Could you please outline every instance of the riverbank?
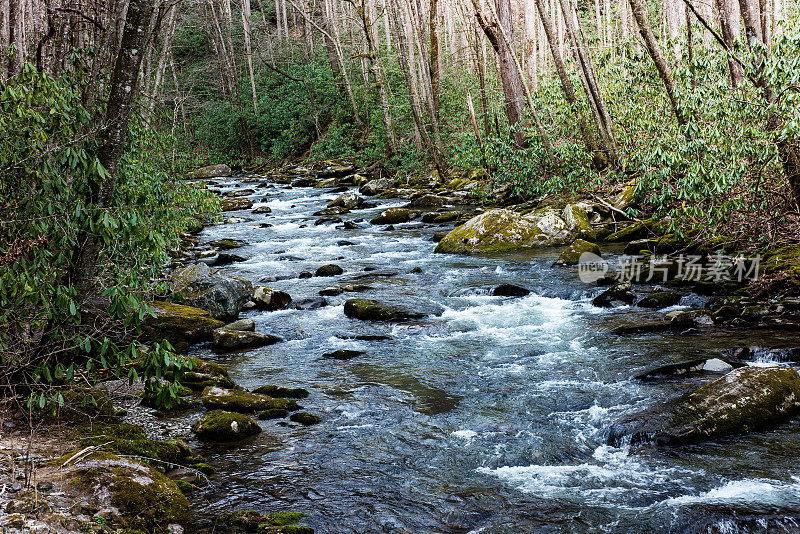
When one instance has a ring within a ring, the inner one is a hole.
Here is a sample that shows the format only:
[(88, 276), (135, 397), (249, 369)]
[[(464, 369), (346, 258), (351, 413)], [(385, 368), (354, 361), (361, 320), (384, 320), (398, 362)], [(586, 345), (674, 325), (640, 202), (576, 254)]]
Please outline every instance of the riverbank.
[[(797, 308), (792, 306), (791, 283), (775, 293), (724, 281), (677, 281), (675, 276), (661, 284), (582, 283), (575, 267), (551, 266), (579, 238), (599, 246), (603, 257), (614, 261), (626, 249), (643, 258), (667, 251), (697, 254), (697, 246), (681, 245), (654, 230), (658, 224), (617, 219), (624, 190), (599, 202), (501, 202), (503, 213), (481, 204), (480, 182), (467, 176), (442, 184), (396, 184), (382, 176), (363, 176), (347, 164), (314, 169), (288, 169), (263, 176), (207, 177), (203, 183), (220, 193), (227, 223), (207, 228), (198, 236), (187, 236), (171, 277), (180, 303), (164, 304), (150, 336), (167, 333), (196, 360), (187, 383), (186, 405), (169, 414), (128, 405), (123, 420), (143, 424), (150, 437), (183, 436), (219, 472), (207, 475), (213, 487), (203, 486), (203, 476), (184, 472), (197, 487), (190, 495), (202, 529), (248, 502), (264, 512), (277, 511), (278, 504), (308, 512), (310, 524), (324, 532), (368, 529), (389, 522), (393, 510), (400, 524), (422, 530), (445, 527), (408, 504), (413, 501), (397, 481), (405, 476), (420, 477), (425, 464), (448, 450), (468, 446), (463, 468), (514, 481), (526, 472), (508, 470), (540, 459), (557, 468), (559, 457), (534, 453), (538, 425), (561, 447), (567, 447), (544, 422), (570, 413), (581, 423), (566, 432), (594, 433), (561, 460), (577, 465), (585, 449), (596, 452), (609, 434), (609, 420), (636, 409), (646, 386), (630, 385), (629, 376), (638, 368), (664, 362), (646, 345), (669, 343), (676, 361), (695, 354), (700, 339), (714, 355), (760, 342), (762, 350), (725, 359), (758, 359), (791, 347), (792, 337), (774, 334), (794, 328)], [(242, 412), (250, 420), (264, 414), (257, 436), (218, 445), (212, 433), (191, 434), (188, 429), (207, 413), (219, 408)], [(422, 503), (439, 502), (442, 492), (456, 499), (445, 506), (459, 525), (475, 528), (479, 509), (493, 519), (499, 512), (477, 495), (494, 495), (487, 485), (469, 496), (433, 488), (437, 484), (425, 477)], [(705, 364), (676, 385), (657, 385), (656, 401), (675, 396), (675, 391), (707, 384), (724, 371), (704, 371)], [(513, 382), (525, 376), (519, 387), (548, 395), (570, 393), (549, 408), (532, 399), (516, 404), (501, 393), (518, 391)], [(430, 254), (438, 243), (466, 244), (503, 245), (489, 254)], [(619, 367), (594, 359), (591, 348), (609, 346), (615, 354), (643, 351)], [(371, 520), (331, 509), (347, 502), (351, 500), (380, 509)], [(543, 225), (560, 244), (555, 248), (520, 243), (526, 236), (539, 241)], [(304, 411), (323, 420), (309, 427), (288, 417)], [(436, 477), (473, 480), (456, 464), (449, 476), (436, 469)], [(503, 406), (496, 417), (478, 423), (470, 417)], [(435, 428), (437, 447), (426, 441), (420, 424)], [(485, 457), (490, 443), (510, 450), (499, 457)], [(379, 442), (408, 444), (390, 455)], [(382, 484), (396, 498), (392, 503), (376, 493)], [(456, 225), (486, 233), (459, 236)], [(491, 218), (493, 224), (465, 225), (476, 217)], [(246, 490), (266, 477), (269, 490)], [(206, 309), (182, 316), (186, 303)], [(603, 332), (603, 342), (585, 338), (587, 332)], [(464, 373), (474, 373), (479, 383), (462, 383)], [(245, 321), (234, 327), (222, 328), (241, 314)], [(562, 361), (580, 368), (545, 367)], [(374, 474), (362, 471), (372, 455)], [(534, 441), (519, 445), (519, 431)], [(399, 442), (391, 439), (393, 426), (400, 429)], [(88, 514), (91, 529), (103, 527)], [(608, 469), (623, 472), (624, 462)], [(520, 497), (503, 493), (512, 504)], [(180, 468), (194, 466), (183, 457)], [(415, 455), (427, 460), (416, 466)]]

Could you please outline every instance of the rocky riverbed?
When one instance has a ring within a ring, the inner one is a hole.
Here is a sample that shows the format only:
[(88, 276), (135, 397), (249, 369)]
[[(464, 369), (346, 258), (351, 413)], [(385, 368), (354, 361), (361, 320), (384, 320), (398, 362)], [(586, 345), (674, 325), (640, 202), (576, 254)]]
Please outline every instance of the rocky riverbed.
[[(172, 295), (155, 304), (145, 332), (150, 340), (166, 339), (193, 358), (177, 408), (163, 413), (140, 405), (135, 391), (111, 395), (125, 422), (143, 426), (136, 455), (110, 429), (74, 446), (86, 456), (61, 468), (119, 476), (120, 463), (141, 461), (144, 439), (182, 439), (168, 458), (151, 454), (149, 467), (125, 467), (161, 487), (159, 495), (174, 495), (175, 507), (130, 526), (174, 531), (355, 532), (534, 532), (791, 531), (800, 519), (800, 486), (794, 458), (800, 451), (795, 416), (800, 408), (797, 324), (800, 302), (793, 295), (792, 249), (765, 257), (764, 268), (787, 289), (756, 300), (744, 285), (718, 277), (687, 281), (673, 266), (661, 267), (662, 280), (622, 280), (600, 275), (587, 282), (577, 265), (582, 253), (591, 253), (621, 274), (624, 252), (646, 259), (679, 253), (706, 258), (736, 251), (729, 241), (690, 243), (671, 235), (664, 221), (628, 219), (621, 214), (633, 200), (631, 187), (603, 199), (517, 201), (506, 191), (497, 191), (493, 207), (481, 204), (480, 180), (468, 174), (445, 183), (402, 183), (340, 164), (232, 176), (229, 168), (206, 169), (194, 175), (222, 198), (223, 221), (188, 237), (169, 272)], [(87, 503), (82, 519), (96, 530), (120, 505)], [(78, 489), (59, 490), (79, 502)]]

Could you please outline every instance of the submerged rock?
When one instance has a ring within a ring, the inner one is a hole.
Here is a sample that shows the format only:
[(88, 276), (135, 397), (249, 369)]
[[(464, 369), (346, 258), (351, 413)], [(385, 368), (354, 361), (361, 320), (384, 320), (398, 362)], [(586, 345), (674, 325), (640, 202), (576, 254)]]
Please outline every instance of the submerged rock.
[(302, 388), (290, 388), (273, 385), (263, 385), (253, 390), (253, 393), (265, 395), (276, 398), (289, 398), (296, 399), (307, 398), (309, 395), (309, 391)]
[(291, 415), (289, 418), (291, 421), (299, 423), (305, 426), (309, 426), (321, 423), (323, 418), (307, 412), (299, 412)]
[(635, 300), (635, 296), (631, 289), (631, 284), (628, 282), (617, 282), (592, 300), (592, 305), (600, 307), (612, 307), (616, 305), (631, 305)]
[(617, 446), (629, 438), (632, 444), (651, 442), (657, 445), (676, 445), (694, 443), (755, 430), (771, 428), (800, 412), (800, 376), (796, 370), (785, 367), (744, 367), (735, 370), (716, 380), (671, 402), (656, 406), (640, 413), (622, 418), (611, 426), (608, 443)]
[(475, 217), (448, 233), (436, 246), (435, 252), (460, 254), (483, 253), (492, 253), (563, 244), (569, 241), (575, 231), (553, 210), (546, 210), (542, 213), (525, 215), (505, 209), (493, 209)]
[(321, 297), (309, 297), (296, 302), (293, 308), (300, 310), (311, 310), (320, 308), (328, 305), (328, 301)]
[(374, 300), (354, 298), (346, 301), (344, 307), (344, 312), (346, 316), (363, 320), (374, 321), (381, 321), (398, 322), (425, 317), (426, 313), (417, 312), (390, 305), (382, 304)]
[(315, 273), (316, 277), (328, 277), (341, 275), (344, 271), (341, 267), (335, 264), (329, 264), (318, 267)]
[(246, 280), (226, 277), (211, 273), (210, 269), (206, 264), (199, 263), (184, 267), (173, 273), (171, 287), (174, 293), (181, 293), (187, 304), (209, 311), (214, 318), (225, 321), (235, 320), (240, 312), (253, 295), (252, 283)]
[(362, 356), (364, 356), (366, 353), (362, 351), (342, 349), (338, 349), (338, 350), (328, 353), (323, 354), (323, 358), (330, 359), (343, 360), (347, 360)]
[(377, 217), (374, 218), (369, 222), (374, 225), (390, 225), (408, 222), (420, 216), (421, 212), (415, 210), (404, 208), (390, 208), (380, 213)]
[(201, 398), (203, 405), (210, 409), (214, 409), (218, 408), (236, 412), (245, 412), (260, 411), (270, 409), (290, 409), (294, 407), (295, 402), (284, 399), (276, 399), (266, 395), (254, 393), (242, 390), (220, 388), (211, 386), (202, 391)]
[(204, 414), (201, 418), (192, 425), (191, 429), (202, 440), (218, 442), (231, 442), (238, 441), (257, 434), (262, 431), (261, 427), (252, 419), (246, 415), (238, 413), (221, 410), (214, 410)]
[(678, 304), (682, 297), (679, 293), (664, 291), (656, 291), (646, 296), (636, 303), (638, 307), (653, 308), (662, 308), (672, 306)]

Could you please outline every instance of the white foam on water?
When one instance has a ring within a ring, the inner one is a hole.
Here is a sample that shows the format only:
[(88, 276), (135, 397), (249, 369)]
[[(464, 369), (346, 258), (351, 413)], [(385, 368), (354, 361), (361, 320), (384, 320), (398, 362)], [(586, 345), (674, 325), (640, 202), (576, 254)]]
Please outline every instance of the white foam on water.
[(792, 476), (793, 482), (782, 482), (774, 480), (758, 479), (747, 479), (728, 482), (721, 486), (696, 495), (686, 495), (668, 499), (659, 504), (667, 506), (680, 506), (701, 503), (745, 503), (752, 506), (757, 505), (761, 506), (775, 504), (785, 505), (789, 503), (800, 504), (800, 477)]
[(473, 440), (477, 436), (477, 432), (473, 430), (467, 429), (463, 429), (465, 430), (460, 430), (452, 432), (451, 433), (452, 436), (469, 441)]

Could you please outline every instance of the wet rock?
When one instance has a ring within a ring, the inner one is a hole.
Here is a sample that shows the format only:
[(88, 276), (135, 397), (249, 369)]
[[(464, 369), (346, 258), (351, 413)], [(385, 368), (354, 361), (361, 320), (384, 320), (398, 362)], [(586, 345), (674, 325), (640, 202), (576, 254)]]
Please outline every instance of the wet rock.
[(392, 187), (393, 181), (387, 178), (380, 178), (371, 180), (359, 188), (359, 192), (367, 196), (373, 196), (378, 194)]
[(198, 308), (165, 302), (150, 302), (149, 305), (155, 316), (147, 315), (143, 322), (143, 332), (146, 338), (153, 341), (167, 340), (174, 345), (180, 342), (192, 343), (196, 342), (209, 341), (213, 338), (213, 332), (225, 324), (221, 321), (213, 318), (209, 312)]
[(608, 442), (613, 445), (618, 445), (629, 438), (632, 444), (651, 442), (658, 445), (676, 445), (694, 443), (755, 430), (771, 428), (800, 412), (800, 376), (796, 370), (785, 367), (744, 367), (735, 370), (716, 380), (671, 402), (656, 406), (640, 413), (622, 418), (611, 427)]
[(265, 514), (251, 510), (233, 512), (219, 517), (218, 524), (228, 527), (225, 532), (232, 530), (236, 532), (242, 531), (263, 534), (313, 534), (314, 530), (308, 527), (294, 525), (304, 517), (304, 513), (284, 511)]
[(359, 225), (352, 221), (345, 221), (342, 227), (339, 228), (350, 230), (352, 230), (360, 228), (360, 226)]
[(245, 412), (260, 411), (270, 409), (290, 409), (297, 403), (283, 399), (278, 399), (265, 395), (239, 390), (227, 389), (216, 387), (208, 387), (202, 391), (201, 398), (203, 405), (210, 409), (222, 409), (234, 412)]
[(231, 198), (235, 198), (244, 197), (255, 194), (256, 191), (253, 189), (236, 189), (225, 192), (224, 196)]
[(299, 279), (305, 279), (312, 278), (313, 276), (313, 274), (309, 272), (305, 271), (303, 272), (301, 272), (298, 276)]
[(255, 331), (255, 323), (253, 319), (241, 319), (225, 325), (223, 328), (228, 330), (241, 331)]
[(280, 309), (285, 309), (289, 307), (292, 301), (291, 297), (288, 293), (265, 286), (257, 286), (254, 291), (252, 299), (257, 308), (272, 311)]
[(435, 232), (430, 240), (437, 243), (441, 241), (447, 234), (447, 232)]
[(239, 248), (247, 245), (246, 241), (234, 239), (221, 239), (208, 242), (207, 244), (221, 250), (229, 250)]
[(317, 183), (317, 179), (313, 178), (302, 178), (292, 182), (292, 187), (315, 187), (316, 183)]
[(733, 360), (716, 358), (700, 358), (682, 362), (664, 365), (645, 371), (634, 376), (635, 379), (646, 381), (651, 380), (659, 380), (667, 378), (687, 377), (692, 375), (715, 374), (724, 374), (736, 368), (742, 367), (746, 364)]
[(576, 239), (568, 248), (561, 253), (554, 264), (572, 266), (578, 264), (582, 254), (589, 253), (599, 256), (601, 255), (600, 248), (594, 243), (580, 239)]
[(252, 208), (253, 203), (250, 199), (246, 198), (221, 198), (220, 203), (221, 211), (225, 212), (243, 210)]
[(432, 208), (441, 207), (458, 203), (458, 199), (454, 197), (448, 197), (426, 194), (413, 199), (404, 207), (412, 209), (423, 208)]
[(165, 532), (170, 524), (178, 528), (188, 527), (190, 520), (189, 503), (173, 481), (152, 467), (129, 458), (125, 458), (106, 452), (97, 451), (79, 458), (77, 453), (65, 459), (60, 474), (65, 491), (80, 498), (86, 510), (106, 510), (111, 512), (104, 515), (109, 527), (128, 532)]
[(363, 203), (364, 199), (355, 193), (351, 192), (346, 192), (330, 202), (326, 207), (330, 208), (339, 206), (351, 210), (358, 208)]
[(204, 414), (199, 420), (192, 425), (191, 429), (202, 440), (218, 442), (235, 442), (260, 433), (262, 429), (256, 422), (246, 415), (238, 413), (219, 410), (214, 410)]
[(344, 271), (341, 267), (335, 264), (329, 264), (318, 267), (315, 273), (316, 277), (329, 277), (341, 275)]
[(225, 321), (235, 320), (245, 303), (249, 301), (254, 292), (251, 282), (240, 279), (223, 277), (217, 274), (212, 274), (208, 266), (203, 264), (194, 264), (178, 270), (173, 274), (171, 288), (173, 292), (182, 294), (187, 304), (199, 308), (209, 311), (214, 318)]
[(379, 321), (400, 322), (413, 319), (418, 319), (426, 316), (426, 314), (390, 305), (382, 304), (373, 300), (356, 298), (347, 300), (344, 306), (344, 312), (346, 316), (362, 320), (373, 321)]
[(337, 296), (343, 293), (344, 289), (340, 287), (336, 286), (327, 287), (319, 291), (320, 296)]
[(268, 214), (272, 213), (272, 209), (268, 206), (259, 206), (252, 211), (253, 214)]
[(336, 207), (331, 207), (323, 209), (313, 213), (314, 216), (336, 216), (349, 213), (350, 210), (342, 206), (334, 206)]
[(251, 222), (253, 220), (249, 218), (238, 217), (234, 216), (226, 219), (225, 218), (224, 224), (235, 224), (247, 222)]
[(383, 270), (377, 270), (374, 268), (365, 268), (366, 273), (356, 274), (352, 276), (352, 280), (357, 280), (375, 278), (382, 277), (384, 278), (397, 276), (395, 275), (399, 274), (395, 271)]
[(213, 338), (212, 349), (220, 351), (251, 349), (262, 347), (280, 342), (282, 339), (274, 335), (243, 331), (230, 330), (222, 328), (214, 331)]
[(683, 296), (678, 293), (667, 291), (654, 291), (637, 302), (637, 306), (647, 308), (662, 308), (672, 306), (678, 304)]
[(493, 296), (516, 297), (522, 297), (530, 294), (530, 290), (516, 285), (512, 284), (505, 283), (495, 287), (492, 293)]
[(367, 285), (363, 284), (349, 284), (342, 287), (345, 292), (362, 292), (372, 290), (372, 286)]
[(593, 299), (592, 304), (599, 307), (612, 307), (618, 305), (631, 305), (635, 300), (635, 296), (631, 289), (631, 284), (628, 282), (617, 282), (609, 288)]
[(314, 222), (315, 226), (319, 226), (325, 224), (336, 224), (342, 222), (342, 219), (339, 217), (323, 217)]
[(493, 209), (475, 217), (450, 232), (438, 243), (435, 252), (460, 254), (481, 253), (491, 253), (562, 244), (568, 242), (573, 235), (573, 231), (561, 217), (553, 210), (545, 210), (544, 212), (524, 215), (505, 209)]
[(669, 319), (673, 328), (704, 328), (714, 326), (714, 316), (712, 312), (708, 310), (690, 310), (688, 311), (677, 311), (668, 313), (665, 317)]
[(270, 409), (259, 412), (258, 417), (259, 420), (267, 420), (284, 418), (289, 415), (289, 411), (284, 409)]
[(338, 349), (338, 350), (328, 353), (323, 354), (323, 358), (329, 359), (344, 360), (349, 360), (358, 357), (364, 356), (366, 353), (362, 351), (342, 349)]
[(291, 421), (299, 423), (305, 426), (311, 426), (322, 422), (322, 418), (318, 416), (311, 414), (307, 412), (299, 412), (291, 415), (289, 418)]
[(673, 325), (668, 321), (650, 321), (652, 322), (647, 322), (620, 326), (613, 329), (612, 332), (617, 335), (630, 335), (654, 333), (661, 332), (665, 332), (673, 329)]
[(390, 225), (408, 222), (420, 216), (421, 212), (415, 210), (404, 208), (390, 208), (380, 213), (377, 217), (374, 218), (369, 222), (374, 225)]
[(630, 207), (635, 199), (636, 181), (631, 181), (623, 187), (620, 193), (616, 197), (613, 202), (613, 206), (617, 209), (623, 211)]
[(199, 168), (193, 171), (189, 175), (190, 178), (199, 179), (213, 178), (224, 177), (228, 177), (232, 175), (232, 170), (227, 164), (216, 164)]
[(296, 302), (293, 308), (300, 310), (311, 310), (316, 309), (327, 306), (328, 304), (327, 300), (321, 297), (309, 297)]
[[(225, 388), (233, 388), (235, 384), (229, 375), (227, 369), (217, 363), (205, 361), (194, 357), (187, 357), (191, 364), (191, 369), (184, 370), (184, 374), (181, 380), (181, 384), (194, 391), (202, 391), (206, 388), (211, 386)], [(174, 379), (173, 368), (169, 368), (165, 376), (168, 380)]]
[(341, 178), (352, 174), (356, 171), (356, 167), (351, 164), (333, 164), (326, 167), (319, 172), (319, 178)]
[(339, 246), (352, 246), (356, 244), (356, 243), (349, 241), (345, 240), (341, 240), (337, 242), (338, 247)]
[(628, 225), (620, 229), (606, 237), (606, 242), (618, 242), (631, 241), (645, 238), (652, 232), (651, 228), (655, 228), (655, 219), (647, 219), (647, 220), (636, 222)]
[(424, 214), (422, 218), (422, 222), (429, 223), (440, 224), (444, 224), (452, 222), (457, 220), (461, 217), (462, 213), (459, 211), (454, 211), (450, 212), (440, 213), (433, 212)]
[(235, 263), (247, 261), (247, 258), (239, 255), (227, 253), (220, 253), (215, 256), (206, 260), (201, 260), (201, 262), (209, 266), (218, 267), (229, 265)]
[(262, 385), (252, 391), (255, 393), (265, 395), (275, 398), (285, 398), (298, 399), (307, 398), (309, 394), (308, 390), (301, 388), (290, 388), (273, 385)]

